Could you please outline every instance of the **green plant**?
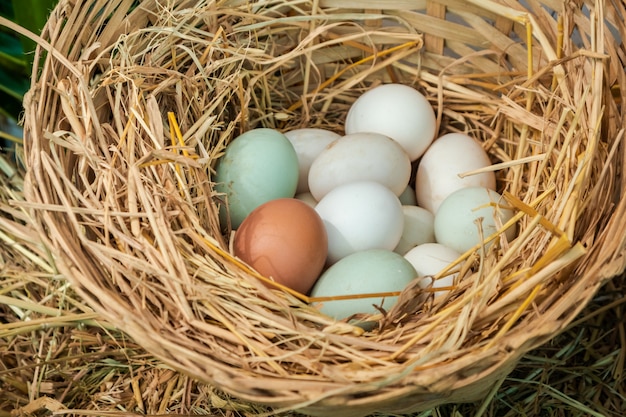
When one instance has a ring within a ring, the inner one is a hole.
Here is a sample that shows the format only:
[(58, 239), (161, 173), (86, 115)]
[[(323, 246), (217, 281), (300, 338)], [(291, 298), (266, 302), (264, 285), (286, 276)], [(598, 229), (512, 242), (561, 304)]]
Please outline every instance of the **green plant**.
[[(7, 147), (6, 142), (11, 135), (1, 132), (9, 128), (5, 127), (18, 120), (22, 109), (23, 98), (30, 85), (30, 77), (35, 43), (31, 40), (18, 35), (10, 30), (0, 26), (0, 147)], [(35, 33), (40, 33), (47, 19), (49, 12), (56, 4), (58, 0), (0, 0), (0, 15), (12, 20), (23, 27)]]

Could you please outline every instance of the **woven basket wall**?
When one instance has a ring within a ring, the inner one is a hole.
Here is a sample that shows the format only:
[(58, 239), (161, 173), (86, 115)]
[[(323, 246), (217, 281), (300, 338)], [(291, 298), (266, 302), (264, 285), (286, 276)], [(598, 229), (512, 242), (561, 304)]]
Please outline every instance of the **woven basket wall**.
[[(311, 1), (61, 0), (44, 30), (35, 60), (43, 62), (25, 102), (26, 197), (39, 233), (63, 274), (95, 310), (169, 365), (247, 401), (315, 415), (359, 416), (377, 412), (413, 412), (449, 402), (478, 401), (493, 391), (525, 352), (551, 339), (571, 321), (604, 282), (625, 268), (626, 212), (623, 141), (626, 49), (620, 39), (626, 34), (624, 2), (560, 1), (385, 1), (327, 0)], [(229, 233), (220, 231), (212, 179), (214, 165), (229, 140), (254, 127), (322, 127), (340, 132), (349, 106), (359, 95), (376, 85), (391, 82), (409, 84), (428, 96), (438, 115), (439, 133), (465, 132), (480, 140), (496, 167), (499, 188), (515, 211), (519, 237), (509, 242), (502, 238), (488, 253), (478, 251), (464, 258), (465, 273), (446, 299), (419, 298), (412, 286), (406, 289), (397, 308), (369, 318), (377, 324), (371, 331), (329, 319), (294, 295), (266, 287), (249, 268), (229, 255)]]

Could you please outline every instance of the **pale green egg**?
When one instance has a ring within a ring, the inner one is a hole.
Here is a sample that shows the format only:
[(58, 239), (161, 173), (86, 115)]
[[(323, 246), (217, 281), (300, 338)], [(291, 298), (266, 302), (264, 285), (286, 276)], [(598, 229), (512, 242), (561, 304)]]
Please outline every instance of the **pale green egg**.
[(411, 205), (416, 206), (417, 204), (416, 196), (415, 191), (410, 185), (407, 185), (403, 192), (400, 194), (399, 199), (403, 206), (404, 205)]
[[(437, 242), (454, 250), (461, 254), (473, 248), (482, 243), (482, 239), (490, 236), (498, 232), (500, 226), (508, 222), (514, 215), (514, 211), (507, 207), (506, 202), (499, 193), (485, 187), (464, 187), (452, 193), (443, 200), (435, 215), (434, 224), (435, 237)], [(514, 225), (504, 231), (504, 235), (509, 243), (516, 237), (516, 226)], [(485, 249), (489, 248), (496, 240), (485, 243)]]
[[(295, 149), (286, 136), (275, 130), (267, 128), (258, 128), (247, 132), (234, 139), (226, 148), (224, 155), (220, 159), (216, 168), (215, 191), (225, 194), (219, 198), (225, 199), (232, 228), (236, 229), (250, 212), (263, 203), (279, 198), (292, 198), (295, 194), (299, 175), (298, 159)], [(220, 217), (223, 225), (226, 220), (226, 208), (223, 203), (220, 208)]]
[[(354, 253), (343, 258), (326, 270), (317, 281), (311, 292), (311, 297), (320, 297), (377, 293), (401, 291), (418, 275), (409, 261), (400, 255), (389, 250), (379, 249), (371, 249)], [(357, 313), (370, 314), (379, 313), (374, 304), (388, 310), (397, 302), (397, 296), (385, 297), (376, 297), (326, 301), (315, 303), (319, 308), (321, 312), (336, 319), (343, 319)]]

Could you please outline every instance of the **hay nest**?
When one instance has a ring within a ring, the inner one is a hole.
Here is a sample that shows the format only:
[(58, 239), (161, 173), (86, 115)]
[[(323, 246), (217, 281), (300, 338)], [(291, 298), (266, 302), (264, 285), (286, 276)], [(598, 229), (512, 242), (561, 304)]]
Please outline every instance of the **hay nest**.
[[(172, 369), (155, 358), (89, 308), (55, 269), (53, 261), (33, 230), (28, 226), (31, 221), (25, 208), (15, 209), (23, 202), (22, 171), (0, 153), (0, 273), (3, 279), (0, 289), (0, 417), (29, 416), (46, 412), (70, 412), (76, 416), (130, 412), (153, 415), (169, 413), (222, 415), (234, 417), (256, 415), (270, 411), (260, 406), (232, 398), (218, 390)], [(622, 417), (626, 412), (624, 362), (626, 355), (623, 318), (626, 306), (626, 280), (623, 274), (605, 284), (582, 312), (563, 332), (544, 345), (524, 355), (493, 397), (476, 403), (443, 405), (418, 415), (490, 416), (499, 417), (526, 415)]]
[[(249, 402), (316, 415), (363, 415), (375, 412), (411, 412), (450, 402), (474, 401), (492, 395), (523, 354), (557, 335), (580, 312), (603, 283), (623, 270), (626, 233), (623, 167), (624, 46), (618, 37), (626, 32), (623, 20), (625, 5), (619, 1), (599, 7), (592, 2), (554, 6), (552, 2), (530, 1), (528, 8), (513, 2), (421, 2), (419, 11), (413, 2), (368, 2), (368, 10), (358, 1), (137, 1), (61, 0), (44, 30), (35, 59), (43, 62), (25, 102), (26, 206), (42, 241), (54, 256), (56, 266), (89, 305), (151, 353), (172, 367)], [(450, 296), (413, 304), (416, 290), (410, 285), (402, 294), (397, 308), (366, 318), (379, 324), (371, 331), (323, 316), (300, 295), (267, 287), (256, 273), (228, 253), (230, 234), (221, 232), (217, 211), (222, 197), (213, 190), (214, 165), (231, 138), (254, 127), (323, 127), (340, 132), (348, 107), (363, 92), (385, 81), (409, 84), (426, 94), (437, 111), (439, 133), (466, 132), (481, 142), (493, 161), (500, 190), (516, 211), (517, 239), (508, 242), (502, 235), (488, 252), (479, 248), (458, 260), (463, 272)]]

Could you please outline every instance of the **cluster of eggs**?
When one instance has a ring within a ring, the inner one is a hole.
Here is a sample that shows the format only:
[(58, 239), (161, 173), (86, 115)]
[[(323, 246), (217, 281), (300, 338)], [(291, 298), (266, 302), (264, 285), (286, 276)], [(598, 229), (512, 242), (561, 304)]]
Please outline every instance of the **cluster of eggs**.
[[(227, 147), (216, 168), (216, 190), (224, 196), (226, 204), (221, 205), (221, 220), (235, 230), (233, 245), (234, 254), (264, 275), (303, 294), (325, 298), (348, 295), (399, 292), (416, 277), (425, 277), (418, 283), (423, 286), (448, 287), (453, 284), (453, 273), (433, 283), (428, 279), (497, 231), (513, 217), (513, 212), (500, 204), (502, 197), (495, 191), (496, 181), (488, 155), (477, 141), (462, 133), (449, 133), (436, 138), (436, 120), (434, 110), (426, 98), (414, 88), (398, 84), (385, 84), (369, 90), (356, 100), (347, 113), (344, 136), (324, 129), (306, 128), (283, 132), (266, 128), (253, 129), (234, 139)], [(398, 297), (377, 297), (328, 300), (319, 305), (320, 311), (338, 319), (361, 313), (377, 313), (377, 307), (390, 308)], [(507, 240), (515, 238), (515, 226), (505, 230)], [(415, 188), (410, 185), (413, 171)]]

